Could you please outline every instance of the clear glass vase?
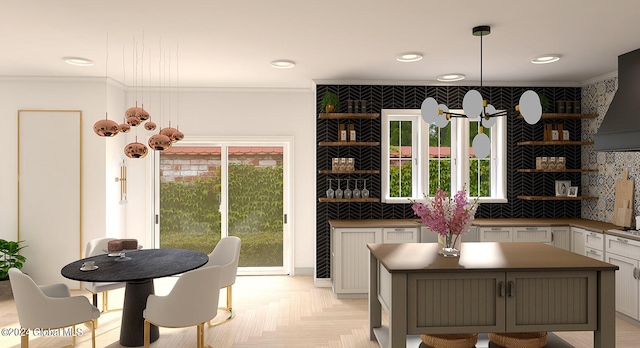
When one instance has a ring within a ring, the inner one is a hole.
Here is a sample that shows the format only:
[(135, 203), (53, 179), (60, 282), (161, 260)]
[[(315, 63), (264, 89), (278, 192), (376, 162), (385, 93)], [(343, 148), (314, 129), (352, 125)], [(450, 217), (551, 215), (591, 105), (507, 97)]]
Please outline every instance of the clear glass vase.
[(460, 257), (461, 244), (462, 234), (455, 234), (449, 233), (446, 235), (439, 235), (438, 239), (439, 247), (439, 252), (437, 252), (445, 257)]

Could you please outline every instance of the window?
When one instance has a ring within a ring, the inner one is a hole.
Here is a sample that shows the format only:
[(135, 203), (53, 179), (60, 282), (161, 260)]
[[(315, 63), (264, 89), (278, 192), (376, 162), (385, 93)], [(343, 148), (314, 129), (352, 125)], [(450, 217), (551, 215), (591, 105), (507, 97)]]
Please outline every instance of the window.
[(466, 118), (452, 118), (448, 125), (443, 128), (427, 124), (421, 119), (420, 110), (409, 109), (407, 110), (382, 110), (382, 200), (387, 203), (406, 203), (410, 200), (422, 199), (425, 194), (433, 196), (438, 187), (451, 193), (464, 188), (469, 192), (470, 197), (477, 197), (480, 202), (506, 202), (506, 161), (500, 159), (506, 158), (506, 117), (499, 117), (492, 128), (482, 128), (482, 132), (491, 139), (491, 154), (486, 158), (476, 158), (471, 147), (473, 138), (480, 131), (479, 120), (470, 120)]

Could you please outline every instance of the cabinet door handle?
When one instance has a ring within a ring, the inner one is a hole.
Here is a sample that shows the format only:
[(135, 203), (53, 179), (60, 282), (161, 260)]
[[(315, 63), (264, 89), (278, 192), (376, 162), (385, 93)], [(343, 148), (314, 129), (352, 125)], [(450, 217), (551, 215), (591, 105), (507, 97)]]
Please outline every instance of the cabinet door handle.
[(526, 230), (536, 230), (539, 228), (535, 227), (526, 227)]
[(619, 242), (626, 243), (628, 243), (628, 240), (620, 238), (616, 238)]
[(504, 290), (504, 282), (500, 281), (499, 283), (498, 281), (498, 295), (500, 298), (504, 298), (505, 295)]
[(491, 230), (493, 231), (497, 231), (503, 229), (499, 227), (492, 227)]
[(509, 281), (507, 284), (507, 291), (508, 297), (514, 297), (515, 295), (514, 285), (513, 281)]
[(395, 231), (400, 232), (406, 230), (403, 228), (395, 228)]
[(634, 279), (638, 279), (638, 268), (634, 267), (633, 274)]
[(551, 242), (554, 242), (554, 234), (555, 233), (551, 232)]

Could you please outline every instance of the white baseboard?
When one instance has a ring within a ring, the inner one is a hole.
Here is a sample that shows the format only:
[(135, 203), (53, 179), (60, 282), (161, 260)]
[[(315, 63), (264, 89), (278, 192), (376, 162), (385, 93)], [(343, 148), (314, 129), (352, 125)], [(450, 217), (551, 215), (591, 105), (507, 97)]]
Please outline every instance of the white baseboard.
[(332, 287), (332, 285), (331, 278), (315, 278), (314, 281), (314, 285), (317, 287)]

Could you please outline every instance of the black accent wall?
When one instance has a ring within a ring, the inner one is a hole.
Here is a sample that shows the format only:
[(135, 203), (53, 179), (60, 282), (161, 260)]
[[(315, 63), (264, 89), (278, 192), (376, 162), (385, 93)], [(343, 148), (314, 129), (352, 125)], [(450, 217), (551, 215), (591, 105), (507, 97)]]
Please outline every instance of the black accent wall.
[[(508, 110), (507, 139), (507, 191), (508, 203), (486, 203), (479, 205), (476, 218), (564, 218), (581, 217), (581, 201), (529, 201), (515, 198), (519, 195), (554, 196), (555, 180), (571, 180), (573, 186), (580, 187), (581, 173), (517, 173), (518, 168), (535, 168), (535, 158), (542, 156), (562, 156), (567, 158), (567, 168), (581, 168), (581, 146), (531, 146), (515, 145), (520, 141), (543, 140), (544, 123), (562, 123), (564, 129), (569, 129), (572, 140), (581, 140), (581, 120), (545, 120), (529, 126), (523, 119), (518, 119), (514, 108), (523, 92), (530, 88), (546, 97), (551, 103), (552, 113), (556, 100), (580, 100), (581, 88), (575, 87), (483, 87), (482, 96), (498, 109)], [(367, 112), (380, 113), (382, 109), (420, 109), (423, 99), (431, 97), (453, 109), (462, 109), (462, 100), (467, 91), (479, 87), (457, 86), (400, 86), (370, 85), (318, 85), (316, 94), (317, 110), (320, 110), (320, 102), (325, 91), (335, 92), (342, 103), (338, 112), (347, 112), (347, 100), (367, 100)], [(317, 208), (316, 245), (316, 277), (321, 278), (330, 278), (330, 231), (328, 219), (392, 219), (415, 218), (409, 204), (359, 203), (344, 203), (320, 202), (316, 201)], [(331, 157), (352, 157), (356, 159), (356, 169), (380, 169), (381, 147), (338, 147), (316, 146), (317, 171), (331, 168)], [(321, 120), (316, 118), (316, 141), (337, 141), (338, 123), (354, 123), (359, 141), (381, 141), (381, 118), (370, 120)], [(329, 179), (342, 179), (342, 189), (346, 189), (346, 179), (367, 179), (367, 187), (371, 197), (380, 197), (381, 185), (380, 174), (354, 175), (316, 174), (316, 197), (325, 197)], [(333, 190), (337, 188), (337, 180), (333, 180)], [(350, 189), (354, 189), (354, 180), (350, 180)]]

